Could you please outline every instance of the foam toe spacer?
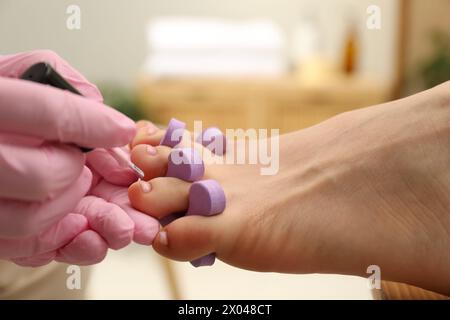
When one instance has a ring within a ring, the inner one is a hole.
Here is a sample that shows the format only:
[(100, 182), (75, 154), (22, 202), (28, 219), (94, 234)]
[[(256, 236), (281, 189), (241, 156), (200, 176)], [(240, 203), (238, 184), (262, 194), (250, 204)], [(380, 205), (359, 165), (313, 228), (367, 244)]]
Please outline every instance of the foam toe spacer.
[(224, 211), (226, 206), (226, 199), (225, 194), (222, 188), (218, 182), (214, 180), (210, 179), (211, 180), (204, 180), (195, 182), (191, 185), (189, 193), (189, 208), (186, 215), (198, 215), (209, 216), (218, 214)]
[(192, 148), (177, 148), (172, 150), (169, 156), (168, 162), (167, 177), (173, 177), (181, 179), (187, 181), (192, 182), (198, 180), (202, 178), (205, 170), (203, 161), (199, 152)]
[(179, 144), (181, 142), (183, 133), (186, 127), (185, 123), (174, 118), (172, 118), (169, 123), (167, 127), (166, 132), (162, 139), (160, 143), (160, 145), (164, 145), (172, 148)]
[[(189, 208), (186, 215), (197, 215), (210, 216), (218, 214), (224, 211), (226, 204), (225, 194), (222, 188), (218, 182), (214, 180), (208, 180), (198, 181), (203, 177), (205, 170), (203, 161), (199, 152), (192, 148), (176, 148), (171, 151), (168, 161), (167, 177), (173, 177), (194, 183), (191, 185), (189, 193)], [(202, 132), (197, 141), (209, 149), (214, 153), (220, 155), (224, 155), (226, 148), (226, 138), (218, 128), (208, 128)], [(186, 124), (173, 118), (169, 123), (165, 134), (160, 143), (162, 145), (168, 146), (173, 148), (181, 142), (182, 137)], [(195, 267), (214, 265), (216, 254), (214, 252), (190, 262)], [(164, 226), (184, 215), (183, 213), (174, 213), (160, 220), (161, 224)]]
[[(189, 207), (186, 215), (195, 215), (210, 216), (218, 214), (224, 211), (226, 206), (226, 199), (224, 191), (218, 182), (210, 179), (211, 180), (205, 180), (194, 182), (191, 186), (189, 193)], [(191, 261), (191, 263), (194, 267), (207, 266), (213, 265), (215, 261), (215, 254), (212, 253), (198, 259)]]
[(206, 129), (197, 137), (196, 142), (201, 144), (207, 148), (215, 154), (221, 156), (225, 154), (226, 150), (226, 137), (221, 130), (215, 127), (211, 127)]
[(162, 227), (164, 227), (177, 219), (181, 218), (181, 217), (185, 216), (185, 213), (183, 212), (180, 212), (176, 213), (170, 214), (160, 219), (159, 221)]
[(207, 266), (211, 266), (214, 264), (215, 260), (215, 255), (216, 254), (212, 253), (194, 260), (190, 262), (192, 266), (196, 267)]

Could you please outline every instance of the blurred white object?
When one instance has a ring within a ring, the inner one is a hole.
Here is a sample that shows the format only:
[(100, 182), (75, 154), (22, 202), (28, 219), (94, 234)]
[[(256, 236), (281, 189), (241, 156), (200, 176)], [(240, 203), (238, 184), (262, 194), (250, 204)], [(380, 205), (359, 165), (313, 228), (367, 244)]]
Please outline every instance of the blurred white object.
[(244, 22), (236, 22), (205, 18), (183, 18), (169, 17), (155, 20), (148, 24), (147, 34), (150, 53), (145, 64), (145, 71), (153, 76), (237, 75), (279, 75), (286, 72), (285, 40), (282, 32), (279, 27), (270, 21), (263, 20)]
[(318, 24), (315, 20), (311, 19), (303, 19), (294, 29), (293, 33), (292, 42), (292, 59), (296, 65), (298, 67), (306, 61), (312, 57), (316, 57), (321, 55), (322, 48), (321, 47), (320, 39), (324, 37), (320, 33), (320, 29)]

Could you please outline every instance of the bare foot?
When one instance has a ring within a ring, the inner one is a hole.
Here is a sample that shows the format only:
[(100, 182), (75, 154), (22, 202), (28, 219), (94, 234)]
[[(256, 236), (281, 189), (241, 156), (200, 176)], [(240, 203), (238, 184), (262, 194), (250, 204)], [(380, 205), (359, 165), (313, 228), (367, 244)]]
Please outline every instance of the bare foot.
[[(408, 283), (446, 294), (450, 293), (450, 131), (450, 82), (430, 90), (401, 100), (343, 114), (310, 128), (280, 137), (280, 168), (277, 175), (262, 176), (258, 165), (209, 165), (205, 176), (221, 182), (227, 197), (227, 208), (222, 214), (212, 217), (191, 216), (180, 218), (164, 228), (168, 244), (158, 236), (154, 243), (155, 250), (166, 257), (186, 262), (215, 251), (218, 259), (235, 266), (252, 270), (297, 273), (336, 273), (368, 276), (366, 272), (368, 265), (379, 265), (382, 279)], [(145, 171), (148, 182), (133, 184), (129, 190), (130, 200), (137, 209), (159, 218), (188, 209), (189, 183), (173, 178), (164, 178), (170, 148), (161, 146), (152, 147), (145, 144), (157, 145), (164, 132), (150, 129), (142, 122), (142, 127), (134, 142), (132, 160)]]

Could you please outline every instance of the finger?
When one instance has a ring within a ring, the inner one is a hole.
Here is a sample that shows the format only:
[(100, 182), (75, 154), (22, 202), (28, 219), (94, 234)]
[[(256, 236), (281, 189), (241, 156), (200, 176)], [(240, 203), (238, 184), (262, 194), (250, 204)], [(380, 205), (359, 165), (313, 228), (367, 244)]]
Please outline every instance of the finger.
[(83, 215), (88, 219), (90, 227), (106, 240), (109, 248), (117, 250), (127, 246), (133, 240), (134, 223), (127, 214), (126, 212), (116, 205), (108, 202), (103, 199), (93, 196), (86, 196), (78, 204), (74, 211)]
[(134, 209), (131, 205), (128, 197), (128, 193), (126, 188), (115, 186), (104, 181), (92, 190), (92, 194), (105, 200), (115, 204), (125, 211), (134, 223), (134, 229), (133, 240), (137, 243), (150, 246), (160, 228), (159, 222), (155, 219), (145, 214)]
[(26, 147), (36, 147), (34, 148), (41, 147), (45, 142), (45, 140), (41, 138), (32, 137), (32, 136), (16, 134), (3, 132), (0, 132), (0, 144), (20, 145)]
[(143, 179), (147, 181), (154, 178), (158, 177), (162, 177), (166, 176), (168, 159), (170, 153), (172, 149), (168, 147), (164, 146), (157, 146), (155, 147), (151, 145), (141, 144), (133, 148), (131, 152), (131, 161), (139, 167), (145, 174)]
[(24, 52), (12, 55), (0, 56), (0, 76), (15, 78), (20, 78), (23, 73), (30, 67), (35, 64), (41, 62), (47, 62), (73, 86), (84, 96), (88, 98), (99, 102), (103, 101), (102, 95), (96, 86), (88, 81), (82, 74), (72, 67), (62, 58), (54, 52), (50, 50), (33, 50), (35, 51)]
[(187, 261), (194, 260), (216, 251), (216, 245), (218, 242), (218, 222), (219, 216), (210, 217), (194, 216), (188, 216), (177, 219), (168, 225), (157, 235), (153, 244), (154, 249), (160, 254), (171, 259), (183, 261)]
[(88, 229), (88, 223), (86, 218), (77, 214), (68, 214), (68, 215), (44, 232), (36, 236), (28, 237), (24, 239), (0, 239), (0, 258), (7, 259), (16, 258), (23, 258), (23, 259), (57, 250), (67, 244), (79, 234)]
[(186, 211), (188, 207), (188, 196), (190, 185), (190, 183), (174, 178), (168, 178), (156, 178), (149, 181), (148, 182), (141, 180), (131, 185), (128, 190), (128, 194), (133, 207), (142, 212), (144, 212), (155, 218), (160, 219), (172, 213)]
[(30, 257), (12, 259), (13, 262), (20, 266), (29, 267), (37, 267), (46, 265), (53, 261), (55, 259), (57, 252), (55, 249), (54, 251), (53, 251)]
[(160, 228), (160, 225), (158, 221), (152, 217), (145, 214), (136, 210), (129, 205), (126, 210), (128, 215), (134, 222), (135, 226), (134, 235), (133, 239), (136, 243), (144, 245), (151, 245), (154, 239)]
[(0, 185), (0, 198), (30, 201), (44, 201), (53, 198), (77, 180), (83, 170), (85, 158), (83, 154), (78, 149), (68, 145), (45, 143), (43, 145), (31, 147), (13, 144), (0, 143), (0, 177), (2, 177), (2, 182)]
[(114, 157), (108, 152), (104, 149), (98, 148), (88, 153), (87, 158), (87, 162), (89, 166), (95, 170), (102, 178), (111, 183), (116, 185), (123, 186), (128, 186), (136, 180), (136, 173), (131, 169), (122, 167)]
[(84, 167), (83, 171), (76, 181), (70, 186), (59, 194), (56, 198), (41, 202), (29, 202), (13, 200), (0, 199), (0, 237), (5, 238), (14, 239), (26, 237), (38, 234), (47, 229), (58, 221), (68, 213), (72, 211), (88, 191), (91, 185), (92, 179), (92, 175), (88, 168)]
[(88, 230), (80, 234), (67, 245), (59, 250), (55, 259), (56, 261), (79, 265), (92, 265), (101, 262), (106, 257), (108, 246), (103, 238), (93, 230)]
[(158, 146), (161, 140), (165, 133), (165, 131), (160, 129), (152, 123), (148, 121), (142, 120), (135, 125), (138, 129), (136, 135), (131, 142), (130, 147), (132, 148), (140, 144), (146, 144), (154, 146)]
[(125, 145), (135, 136), (136, 130), (134, 122), (123, 114), (98, 102), (71, 93), (66, 90), (62, 90), (44, 85), (16, 79), (0, 78), (0, 94), (2, 100), (0, 104), (0, 128), (6, 132), (29, 135), (52, 141), (57, 141), (65, 143), (73, 143), (80, 146), (93, 148), (98, 147), (112, 147)]

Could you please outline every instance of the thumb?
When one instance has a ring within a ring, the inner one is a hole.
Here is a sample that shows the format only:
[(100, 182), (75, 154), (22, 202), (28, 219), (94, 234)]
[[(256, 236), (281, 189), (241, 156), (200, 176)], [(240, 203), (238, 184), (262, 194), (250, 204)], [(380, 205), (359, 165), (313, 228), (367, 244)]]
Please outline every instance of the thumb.
[(88, 148), (102, 147), (106, 148), (125, 145), (130, 142), (136, 132), (136, 127), (132, 120), (112, 108), (90, 99), (63, 90), (40, 84), (17, 79), (0, 78), (0, 128), (5, 132), (29, 135), (47, 140), (65, 143), (72, 143)]
[(52, 226), (47, 230), (36, 236), (32, 236), (24, 239), (0, 239), (0, 259), (18, 259), (17, 262), (23, 260), (23, 264), (33, 256), (52, 252), (62, 247), (68, 243), (79, 234), (88, 228), (88, 224), (87, 220), (84, 216), (76, 214), (69, 214)]

